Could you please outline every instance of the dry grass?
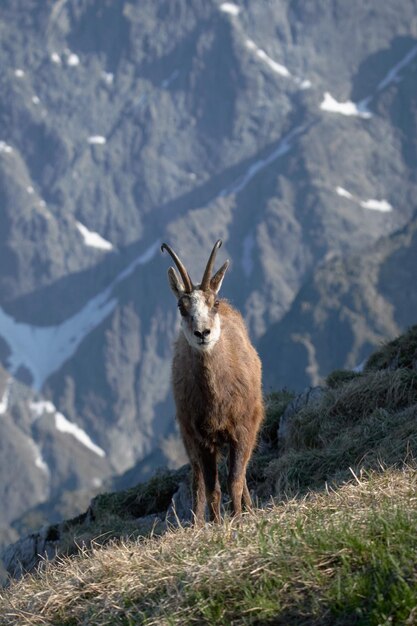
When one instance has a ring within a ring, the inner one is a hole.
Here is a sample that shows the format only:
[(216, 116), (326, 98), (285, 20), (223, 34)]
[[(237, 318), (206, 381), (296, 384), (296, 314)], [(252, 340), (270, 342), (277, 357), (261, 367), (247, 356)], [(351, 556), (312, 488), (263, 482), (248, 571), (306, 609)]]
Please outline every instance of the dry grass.
[(340, 432), (367, 418), (377, 410), (382, 408), (387, 414), (400, 411), (406, 408), (417, 404), (417, 372), (406, 369), (400, 369), (395, 371), (383, 371), (373, 372), (351, 381), (336, 389), (328, 389), (320, 403), (300, 410), (290, 425), (287, 445), (295, 449), (303, 447), (310, 448), (321, 448), (327, 446), (334, 437), (335, 432)]
[(201, 530), (183, 529), (174, 530), (161, 537), (139, 541), (114, 543), (44, 566), (40, 572), (15, 583), (0, 596), (1, 625), (110, 625), (259, 624), (417, 624), (417, 490), (416, 470), (408, 468), (352, 477), (352, 481), (339, 490), (310, 495), (300, 500), (293, 500), (246, 516), (239, 525), (228, 520), (220, 527), (207, 526)]

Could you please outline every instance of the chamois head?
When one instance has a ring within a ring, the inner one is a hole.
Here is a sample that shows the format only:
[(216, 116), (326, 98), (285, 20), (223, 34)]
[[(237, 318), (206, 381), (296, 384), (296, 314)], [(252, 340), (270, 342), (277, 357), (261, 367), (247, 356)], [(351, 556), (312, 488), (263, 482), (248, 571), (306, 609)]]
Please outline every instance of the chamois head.
[(173, 259), (179, 272), (180, 277), (174, 268), (170, 267), (168, 271), (169, 286), (178, 301), (178, 305), (181, 315), (181, 326), (185, 337), (191, 347), (202, 352), (211, 350), (220, 338), (221, 330), (221, 324), (218, 312), (219, 302), (217, 296), (222, 284), (223, 279), (229, 264), (228, 259), (215, 274), (211, 276), (217, 251), (223, 242), (219, 239), (215, 244), (208, 261), (201, 283), (194, 285), (186, 268), (172, 249), (164, 242), (160, 250), (167, 250)]

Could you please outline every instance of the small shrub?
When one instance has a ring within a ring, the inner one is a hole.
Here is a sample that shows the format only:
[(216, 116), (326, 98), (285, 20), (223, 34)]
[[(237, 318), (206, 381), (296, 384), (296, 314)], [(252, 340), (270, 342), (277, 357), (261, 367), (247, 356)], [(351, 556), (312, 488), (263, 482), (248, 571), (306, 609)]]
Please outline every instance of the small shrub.
[(365, 371), (371, 371), (384, 369), (388, 369), (392, 370), (400, 368), (417, 369), (417, 325), (414, 325), (404, 334), (382, 346), (381, 349), (373, 353), (369, 358), (365, 366)]
[(329, 389), (318, 403), (301, 409), (290, 422), (287, 441), (287, 447), (298, 449), (322, 448), (327, 447), (340, 432), (351, 427), (373, 413), (377, 409), (382, 408), (390, 413), (398, 411), (417, 403), (417, 373), (406, 369), (401, 369), (394, 371), (380, 371), (361, 376), (335, 389)]
[(113, 513), (125, 519), (134, 518), (166, 511), (174, 494), (178, 487), (180, 482), (185, 479), (188, 474), (189, 470), (187, 465), (175, 471), (169, 470), (159, 470), (148, 482), (139, 484), (133, 488), (120, 492), (102, 494), (93, 499), (92, 508), (95, 516), (98, 517), (103, 514), (109, 514)]
[(327, 387), (334, 389), (339, 387), (363, 375), (362, 374), (351, 370), (336, 370), (328, 375), (325, 382)]

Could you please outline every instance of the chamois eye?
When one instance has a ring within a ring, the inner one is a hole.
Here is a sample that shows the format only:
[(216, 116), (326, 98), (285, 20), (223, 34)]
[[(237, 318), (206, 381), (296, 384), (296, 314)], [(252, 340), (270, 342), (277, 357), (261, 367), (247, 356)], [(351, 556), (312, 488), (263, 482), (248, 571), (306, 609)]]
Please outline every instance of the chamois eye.
[(219, 300), (216, 300), (214, 303), (214, 307), (217, 308), (218, 308), (220, 303)]
[(181, 316), (186, 316), (187, 314), (187, 312), (184, 304), (185, 303), (180, 300), (178, 303), (178, 306)]

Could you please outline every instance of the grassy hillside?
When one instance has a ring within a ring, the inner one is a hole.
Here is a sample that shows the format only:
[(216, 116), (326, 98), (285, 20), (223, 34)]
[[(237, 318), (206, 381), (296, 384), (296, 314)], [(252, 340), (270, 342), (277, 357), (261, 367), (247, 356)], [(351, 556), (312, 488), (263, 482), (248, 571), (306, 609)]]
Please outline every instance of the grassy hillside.
[(312, 401), (300, 407), (288, 417), (285, 436), (278, 437), (277, 430), (281, 416), (293, 397), (289, 391), (272, 394), (267, 401), (267, 415), (259, 445), (248, 472), (250, 487), (261, 508), (245, 515), (239, 524), (227, 518), (219, 528), (209, 525), (198, 531), (185, 526), (170, 529), (162, 519), (174, 492), (189, 479), (188, 469), (160, 474), (147, 483), (122, 493), (101, 495), (94, 500), (88, 522), (68, 524), (61, 551), (69, 554), (14, 583), (0, 597), (0, 624), (121, 625), (152, 624), (359, 624), (364, 625), (417, 624), (417, 477), (415, 459), (417, 452), (417, 326), (407, 333), (384, 347), (370, 358), (363, 373), (335, 371)]
[(78, 556), (47, 565), (40, 575), (31, 575), (13, 585), (0, 601), (1, 624), (58, 624), (65, 626), (80, 624), (96, 625), (179, 624), (330, 624), (417, 624), (417, 524), (416, 471), (410, 468), (358, 477), (337, 491), (329, 491), (280, 504), (247, 516), (239, 527), (228, 520), (220, 527), (209, 526), (199, 531), (187, 528), (169, 532), (162, 537), (133, 542), (118, 542), (84, 551)]

